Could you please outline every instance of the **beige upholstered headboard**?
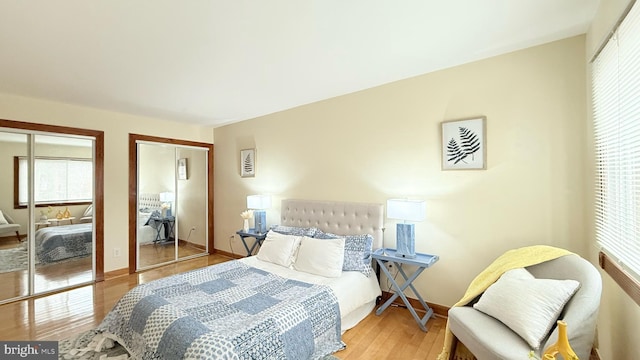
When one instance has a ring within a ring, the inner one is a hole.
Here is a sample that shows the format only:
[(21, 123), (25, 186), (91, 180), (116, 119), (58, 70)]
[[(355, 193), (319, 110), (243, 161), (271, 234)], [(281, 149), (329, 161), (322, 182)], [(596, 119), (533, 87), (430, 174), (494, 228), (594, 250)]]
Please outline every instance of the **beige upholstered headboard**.
[(284, 199), (281, 205), (281, 224), (286, 226), (305, 227), (315, 227), (325, 232), (341, 235), (371, 234), (374, 238), (373, 249), (381, 248), (383, 244), (384, 208), (382, 204), (368, 203), (323, 201)]
[(138, 200), (138, 209), (146, 209), (157, 210), (162, 208), (162, 202), (160, 201), (160, 197), (159, 193), (144, 193), (139, 195)]

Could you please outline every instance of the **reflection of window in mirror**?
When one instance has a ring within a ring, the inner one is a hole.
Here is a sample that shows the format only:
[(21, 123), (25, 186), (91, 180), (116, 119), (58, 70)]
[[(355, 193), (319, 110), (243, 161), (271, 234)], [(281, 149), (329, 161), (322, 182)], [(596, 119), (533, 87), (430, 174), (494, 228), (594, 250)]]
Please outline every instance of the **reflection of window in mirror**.
[[(67, 205), (81, 203), (91, 204), (93, 197), (93, 164), (91, 158), (59, 158), (37, 157), (34, 161), (34, 199), (36, 206), (43, 205)], [(16, 174), (18, 181), (18, 190), (16, 207), (26, 207), (28, 196), (28, 157), (15, 157), (16, 169)]]

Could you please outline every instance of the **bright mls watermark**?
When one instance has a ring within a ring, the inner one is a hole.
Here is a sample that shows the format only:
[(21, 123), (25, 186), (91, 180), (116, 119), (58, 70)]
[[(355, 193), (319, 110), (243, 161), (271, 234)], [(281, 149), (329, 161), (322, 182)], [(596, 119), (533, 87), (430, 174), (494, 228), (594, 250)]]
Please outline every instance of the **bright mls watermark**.
[(40, 360), (58, 360), (58, 341), (0, 341), (0, 359), (5, 360), (31, 359)]

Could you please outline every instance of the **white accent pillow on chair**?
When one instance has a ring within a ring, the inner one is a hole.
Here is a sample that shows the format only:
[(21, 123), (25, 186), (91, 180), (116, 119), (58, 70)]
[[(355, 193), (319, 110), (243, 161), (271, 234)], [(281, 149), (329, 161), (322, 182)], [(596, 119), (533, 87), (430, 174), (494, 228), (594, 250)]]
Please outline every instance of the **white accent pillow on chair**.
[(580, 286), (580, 282), (573, 280), (539, 279), (535, 277), (524, 268), (518, 268), (506, 272), (484, 292), (477, 303), (472, 306), (478, 310), (499, 320), (520, 336), (535, 350), (539, 348), (542, 341), (556, 322), (564, 307)]

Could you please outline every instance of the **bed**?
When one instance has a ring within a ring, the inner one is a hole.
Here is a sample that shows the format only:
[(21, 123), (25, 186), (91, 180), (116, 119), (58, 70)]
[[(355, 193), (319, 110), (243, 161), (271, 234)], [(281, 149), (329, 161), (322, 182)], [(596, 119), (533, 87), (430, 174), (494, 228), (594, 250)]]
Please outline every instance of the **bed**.
[[(116, 340), (124, 346), (134, 358), (233, 358), (318, 359), (345, 347), (340, 334), (356, 325), (372, 311), (381, 292), (377, 278), (371, 267), (370, 251), (382, 245), (383, 205), (373, 204), (295, 200), (283, 200), (281, 210), (281, 223), (270, 231), (257, 255), (179, 274), (140, 285), (126, 294), (109, 313), (99, 327), (103, 334)], [(320, 256), (325, 251), (336, 256)], [(327, 274), (322, 272), (326, 264)]]
[(63, 225), (46, 227), (38, 229), (35, 234), (36, 253), (38, 264), (42, 265), (54, 263), (72, 258), (88, 256), (92, 254), (93, 244), (93, 232), (92, 223), (80, 223), (82, 224)]

